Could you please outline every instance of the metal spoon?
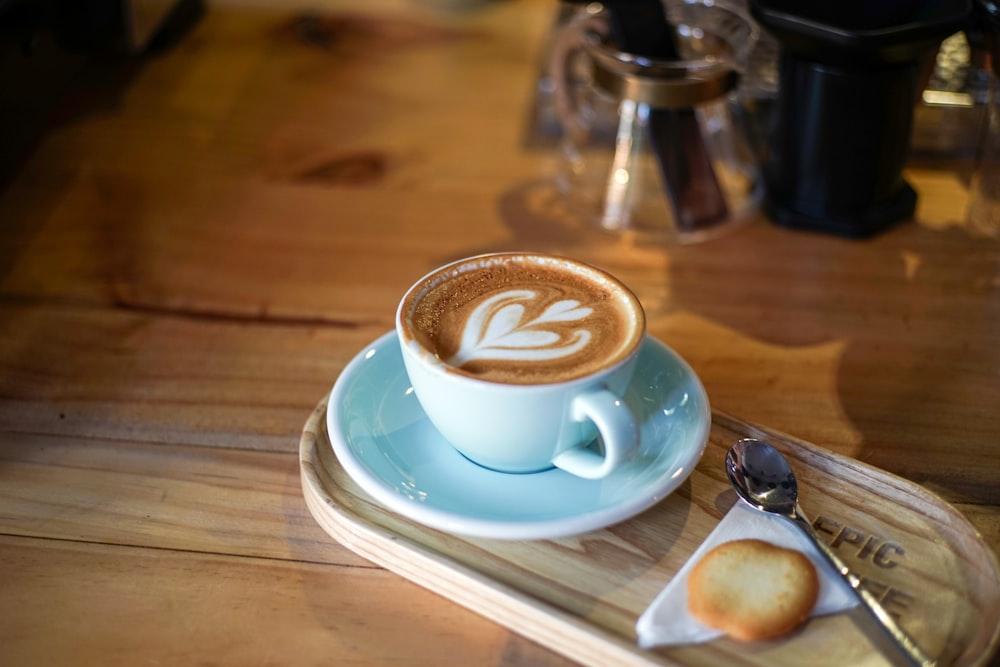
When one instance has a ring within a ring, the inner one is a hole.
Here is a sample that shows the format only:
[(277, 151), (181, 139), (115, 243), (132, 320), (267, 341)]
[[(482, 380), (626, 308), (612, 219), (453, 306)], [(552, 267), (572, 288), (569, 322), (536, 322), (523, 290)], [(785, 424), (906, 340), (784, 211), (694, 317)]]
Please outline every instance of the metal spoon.
[(798, 492), (795, 475), (786, 459), (776, 449), (761, 440), (746, 438), (738, 441), (731, 447), (726, 457), (726, 472), (736, 491), (741, 498), (756, 509), (788, 518), (814, 542), (819, 551), (848, 584), (859, 600), (868, 620), (876, 622), (865, 624), (874, 628), (879, 632), (866, 632), (897, 664), (927, 667), (935, 664), (899, 626), (873, 595), (862, 586), (859, 578), (850, 572), (847, 566), (825, 542), (821, 540), (803, 514), (797, 502)]

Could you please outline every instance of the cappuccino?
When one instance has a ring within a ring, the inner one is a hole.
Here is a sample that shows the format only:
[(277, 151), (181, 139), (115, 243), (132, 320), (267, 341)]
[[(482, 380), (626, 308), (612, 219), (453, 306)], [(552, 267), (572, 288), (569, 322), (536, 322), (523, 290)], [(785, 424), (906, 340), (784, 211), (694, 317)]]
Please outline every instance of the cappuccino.
[(450, 371), (492, 382), (510, 384), (553, 384), (587, 376), (627, 359), (640, 344), (644, 331), (644, 314), (636, 297), (616, 279), (588, 265), (555, 257), (510, 253), (474, 258), (442, 268), (419, 282), (404, 298), (399, 313), (407, 331), (418, 344), (442, 361)]

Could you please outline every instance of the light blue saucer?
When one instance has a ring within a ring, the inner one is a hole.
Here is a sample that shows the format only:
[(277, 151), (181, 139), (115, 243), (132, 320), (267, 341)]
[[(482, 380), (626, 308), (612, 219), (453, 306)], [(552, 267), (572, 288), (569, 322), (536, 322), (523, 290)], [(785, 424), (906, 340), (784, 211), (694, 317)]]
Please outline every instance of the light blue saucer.
[(389, 332), (358, 354), (345, 368), (333, 387), (327, 411), (327, 424), (333, 448), (342, 466), (361, 488), (386, 507), (413, 520), (444, 531), (471, 536), (510, 539), (539, 539), (560, 537), (595, 530), (630, 518), (666, 497), (686, 479), (699, 460), (707, 443), (711, 416), (704, 387), (687, 363), (661, 342), (647, 335), (635, 375), (625, 397), (641, 421), (640, 453), (603, 480), (586, 480), (556, 469), (530, 474), (506, 474), (479, 467), (454, 450), (428, 421), (409, 385), (395, 332)]

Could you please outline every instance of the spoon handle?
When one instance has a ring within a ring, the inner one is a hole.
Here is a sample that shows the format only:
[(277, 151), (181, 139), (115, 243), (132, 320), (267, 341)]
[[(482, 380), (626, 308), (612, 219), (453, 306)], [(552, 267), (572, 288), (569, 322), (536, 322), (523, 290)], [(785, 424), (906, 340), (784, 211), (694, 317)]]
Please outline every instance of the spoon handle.
[(861, 603), (862, 608), (870, 619), (875, 621), (874, 625), (880, 632), (869, 636), (878, 644), (891, 652), (894, 664), (930, 667), (935, 664), (905, 632), (872, 594), (862, 584), (860, 578), (853, 574), (846, 565), (824, 540), (819, 537), (809, 522), (797, 506), (796, 511), (790, 517), (814, 542), (823, 556), (849, 585)]

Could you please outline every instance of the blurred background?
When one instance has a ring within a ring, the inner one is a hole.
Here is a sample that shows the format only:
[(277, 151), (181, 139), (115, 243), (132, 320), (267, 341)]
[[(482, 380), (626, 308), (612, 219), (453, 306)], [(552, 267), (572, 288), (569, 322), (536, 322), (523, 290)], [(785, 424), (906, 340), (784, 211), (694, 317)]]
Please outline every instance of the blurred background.
[[(0, 182), (6, 182), (47, 129), (89, 102), (95, 88), (127, 78), (130, 68), (141, 67), (144, 60), (169, 47), (207, 11), (205, 0), (0, 0)], [(988, 90), (987, 60), (983, 37), (973, 25), (945, 39), (932, 62), (927, 65), (925, 89), (915, 108), (912, 147), (914, 160), (926, 155), (966, 159), (973, 158)], [(744, 91), (758, 102), (764, 113), (775, 93), (777, 78), (775, 42), (764, 32), (743, 83)], [(529, 139), (544, 143), (557, 137), (560, 127), (553, 117), (542, 86)], [(552, 28), (565, 21), (579, 5), (552, 1)], [(468, 11), (463, 2), (433, 2), (437, 11)]]

